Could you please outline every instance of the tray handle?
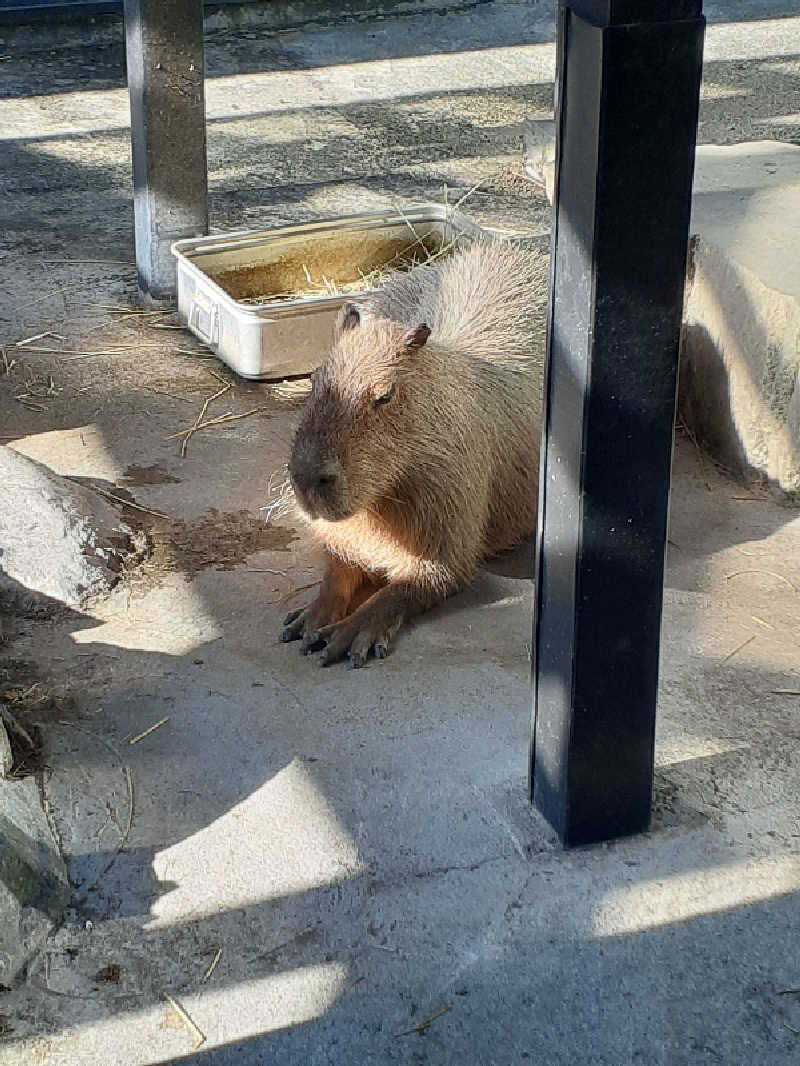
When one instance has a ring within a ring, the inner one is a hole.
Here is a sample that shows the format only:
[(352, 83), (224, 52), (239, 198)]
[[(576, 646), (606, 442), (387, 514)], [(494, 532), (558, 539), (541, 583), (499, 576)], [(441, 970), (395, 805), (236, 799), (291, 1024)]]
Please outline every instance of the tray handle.
[(219, 323), (219, 317), (217, 305), (201, 292), (195, 291), (190, 304), (188, 316), (188, 326), (197, 336), (210, 345), (214, 345), (218, 343)]

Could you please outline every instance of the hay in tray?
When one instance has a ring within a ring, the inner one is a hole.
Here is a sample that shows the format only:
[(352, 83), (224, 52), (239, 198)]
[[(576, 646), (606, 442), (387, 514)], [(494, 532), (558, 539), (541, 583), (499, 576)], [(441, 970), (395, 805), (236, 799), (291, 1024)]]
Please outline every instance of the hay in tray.
[(375, 231), (337, 231), (330, 234), (295, 242), (281, 251), (275, 260), (259, 262), (213, 273), (214, 280), (239, 303), (250, 306), (277, 305), (293, 301), (355, 295), (379, 288), (395, 271), (403, 272), (447, 254), (456, 246), (459, 237), (445, 244), (435, 230), (407, 222), (407, 229)]

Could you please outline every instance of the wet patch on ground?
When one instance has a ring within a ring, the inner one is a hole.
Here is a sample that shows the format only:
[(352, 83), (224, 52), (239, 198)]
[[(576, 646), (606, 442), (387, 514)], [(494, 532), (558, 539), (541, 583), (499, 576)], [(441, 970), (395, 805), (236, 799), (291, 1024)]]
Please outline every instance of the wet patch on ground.
[(294, 529), (267, 525), (262, 518), (246, 510), (225, 514), (212, 507), (207, 514), (192, 522), (174, 521), (165, 529), (151, 531), (150, 535), (153, 546), (153, 556), (149, 565), (165, 570), (179, 570), (189, 576), (206, 569), (231, 570), (243, 563), (253, 554), (265, 551), (288, 551), (291, 543), (297, 539)]
[(147, 466), (132, 464), (127, 467), (120, 481), (121, 485), (132, 486), (160, 485), (173, 483), (178, 484), (181, 480), (172, 476), (158, 462)]

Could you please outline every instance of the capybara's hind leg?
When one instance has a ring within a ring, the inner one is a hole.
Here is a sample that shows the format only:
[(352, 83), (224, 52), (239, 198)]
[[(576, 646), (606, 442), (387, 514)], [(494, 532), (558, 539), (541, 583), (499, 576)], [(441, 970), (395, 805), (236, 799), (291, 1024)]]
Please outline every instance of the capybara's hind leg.
[(316, 638), (316, 633), (321, 628), (338, 622), (350, 613), (374, 591), (373, 579), (362, 569), (344, 562), (335, 556), (328, 554), (326, 569), (317, 598), (305, 608), (291, 612), (285, 619), (281, 640), (285, 642), (303, 638), (302, 651), (304, 655), (323, 646)]

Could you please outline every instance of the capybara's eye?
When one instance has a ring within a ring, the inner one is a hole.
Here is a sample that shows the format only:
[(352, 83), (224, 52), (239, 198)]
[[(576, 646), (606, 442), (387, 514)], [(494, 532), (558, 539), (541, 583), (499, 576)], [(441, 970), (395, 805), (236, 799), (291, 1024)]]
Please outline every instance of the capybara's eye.
[(376, 397), (374, 403), (376, 407), (388, 403), (392, 399), (395, 390), (393, 384), (386, 392)]

